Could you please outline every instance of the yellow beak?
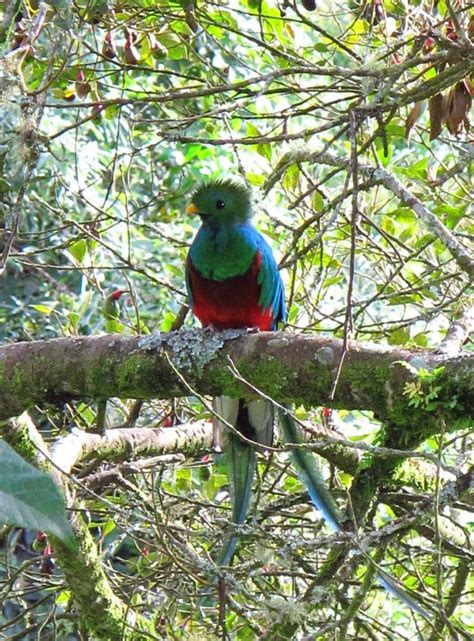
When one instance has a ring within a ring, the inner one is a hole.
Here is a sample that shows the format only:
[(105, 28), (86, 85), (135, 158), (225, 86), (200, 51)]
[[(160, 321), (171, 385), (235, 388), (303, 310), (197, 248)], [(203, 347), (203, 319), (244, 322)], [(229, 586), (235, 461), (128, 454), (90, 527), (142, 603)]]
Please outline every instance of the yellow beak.
[(192, 215), (198, 213), (198, 208), (194, 203), (190, 203), (187, 207), (185, 211), (186, 214), (188, 215)]

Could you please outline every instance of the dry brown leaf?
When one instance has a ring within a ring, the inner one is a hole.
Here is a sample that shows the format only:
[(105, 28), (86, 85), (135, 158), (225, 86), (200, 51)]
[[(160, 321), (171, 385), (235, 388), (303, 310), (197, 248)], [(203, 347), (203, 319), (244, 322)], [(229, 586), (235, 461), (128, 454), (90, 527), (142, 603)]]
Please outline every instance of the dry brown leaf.
[(466, 77), (463, 81), (469, 94), (471, 97), (474, 96), (474, 85), (472, 80)]
[(124, 47), (124, 60), (125, 64), (132, 66), (137, 65), (140, 60), (140, 54), (138, 50), (133, 43), (132, 36), (126, 39)]
[(446, 117), (446, 102), (442, 94), (438, 93), (429, 100), (430, 128), (430, 141), (435, 140), (441, 133), (443, 123)]
[(459, 82), (449, 91), (447, 110), (446, 125), (450, 133), (454, 135), (459, 133), (461, 131), (461, 127), (464, 121), (467, 120), (472, 101), (470, 94), (464, 82)]
[(112, 32), (106, 32), (104, 40), (102, 46), (102, 55), (108, 59), (112, 60), (117, 57), (117, 50)]
[(415, 123), (421, 114), (423, 110), (423, 105), (424, 105), (423, 101), (418, 101), (420, 102), (415, 103), (406, 120), (406, 124), (405, 137), (408, 142), (409, 140), (411, 131)]

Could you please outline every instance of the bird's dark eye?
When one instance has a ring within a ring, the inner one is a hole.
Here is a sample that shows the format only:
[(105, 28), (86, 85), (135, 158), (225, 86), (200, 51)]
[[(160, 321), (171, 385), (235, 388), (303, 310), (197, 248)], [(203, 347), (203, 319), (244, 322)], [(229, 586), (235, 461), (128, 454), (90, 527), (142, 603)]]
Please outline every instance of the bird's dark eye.
[(223, 209), (225, 206), (225, 202), (223, 200), (220, 200), (216, 201), (216, 208), (219, 209)]

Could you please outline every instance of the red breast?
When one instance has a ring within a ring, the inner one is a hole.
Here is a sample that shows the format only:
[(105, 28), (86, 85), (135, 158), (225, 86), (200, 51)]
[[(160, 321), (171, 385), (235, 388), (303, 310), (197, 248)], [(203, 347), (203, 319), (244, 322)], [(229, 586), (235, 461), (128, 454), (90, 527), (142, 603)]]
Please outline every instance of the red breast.
[(258, 303), (261, 289), (257, 279), (262, 259), (261, 254), (258, 250), (250, 267), (244, 274), (221, 281), (214, 280), (203, 277), (188, 258), (190, 284), (192, 295), (194, 313), (203, 325), (212, 325), (220, 329), (256, 327), (263, 331), (271, 329), (273, 322), (271, 308), (264, 310)]

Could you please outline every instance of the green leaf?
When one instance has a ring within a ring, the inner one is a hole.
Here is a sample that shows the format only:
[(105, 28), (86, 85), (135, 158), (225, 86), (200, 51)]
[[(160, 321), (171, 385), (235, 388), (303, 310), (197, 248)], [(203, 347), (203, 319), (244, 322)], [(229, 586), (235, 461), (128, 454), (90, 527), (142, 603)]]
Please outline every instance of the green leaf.
[(286, 171), (284, 175), (283, 182), (285, 189), (293, 190), (297, 186), (300, 173), (299, 167), (295, 164), (292, 164)]
[(49, 475), (39, 470), (25, 461), (4, 441), (0, 439), (0, 500), (2, 507), (0, 519), (3, 523), (36, 530), (44, 531), (57, 537), (70, 547), (74, 547), (74, 537), (66, 517), (64, 500), (57, 487)]
[(250, 137), (262, 137), (262, 134), (258, 128), (254, 125), (252, 123), (248, 122), (246, 126), (247, 132), (247, 136)]
[(105, 524), (102, 530), (102, 537), (104, 538), (117, 527), (115, 523), (112, 519), (108, 519)]
[(404, 345), (409, 341), (410, 337), (409, 328), (399, 328), (392, 332), (389, 336), (387, 340), (390, 345)]
[(324, 201), (322, 193), (317, 189), (313, 192), (312, 199), (312, 206), (314, 211), (316, 212), (320, 211), (323, 207), (324, 205)]
[(421, 159), (408, 165), (408, 166), (399, 168), (399, 173), (403, 175), (404, 174), (411, 178), (416, 178), (427, 179), (427, 172), (428, 158), (421, 158)]
[(161, 322), (160, 330), (163, 332), (166, 332), (170, 330), (175, 320), (176, 316), (173, 312), (169, 311), (167, 311), (163, 316)]
[(417, 334), (412, 338), (412, 339), (414, 343), (415, 344), (420, 347), (427, 347), (428, 343), (428, 338), (426, 334), (427, 333), (422, 332)]
[(246, 177), (249, 183), (255, 186), (260, 186), (264, 184), (265, 180), (264, 176), (250, 172), (246, 172)]
[(319, 42), (314, 45), (314, 50), (319, 52), (322, 53), (326, 53), (328, 50), (328, 44), (322, 43), (324, 42)]
[(58, 595), (55, 600), (55, 605), (65, 606), (68, 604), (71, 598), (71, 592), (68, 590), (62, 590)]
[(41, 313), (47, 315), (51, 314), (55, 307), (55, 304), (50, 306), (42, 304), (35, 304), (30, 307)]
[(444, 202), (442, 205), (435, 206), (432, 211), (437, 214), (440, 218), (445, 217), (447, 226), (450, 229), (454, 229), (461, 220), (468, 215), (468, 209), (464, 204), (458, 207), (454, 207)]
[(115, 104), (113, 104), (107, 106), (104, 113), (105, 114), (105, 118), (109, 120), (113, 120), (115, 118), (120, 114), (120, 106)]
[(267, 143), (257, 144), (257, 153), (267, 159), (267, 160), (271, 161), (272, 157), (271, 146)]
[(87, 252), (87, 244), (84, 239), (80, 239), (69, 247), (69, 252), (78, 263), (82, 263), (83, 260)]
[(0, 194), (2, 194), (6, 193), (10, 190), (11, 186), (8, 181), (1, 177), (0, 180)]
[(326, 288), (330, 286), (338, 283), (344, 280), (345, 276), (342, 274), (339, 275), (330, 277), (326, 279), (324, 284)]

